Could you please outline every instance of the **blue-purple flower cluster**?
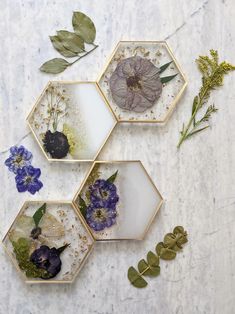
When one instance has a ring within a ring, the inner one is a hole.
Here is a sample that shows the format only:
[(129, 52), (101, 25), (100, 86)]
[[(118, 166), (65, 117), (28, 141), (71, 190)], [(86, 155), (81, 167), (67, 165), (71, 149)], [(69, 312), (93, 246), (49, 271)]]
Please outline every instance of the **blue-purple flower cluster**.
[(27, 150), (24, 146), (14, 146), (10, 148), (10, 156), (6, 159), (5, 164), (11, 172), (12, 172), (16, 175), (15, 178), (17, 190), (20, 192), (28, 191), (32, 194), (34, 194), (41, 189), (43, 185), (39, 178), (41, 174), (41, 170), (38, 168), (34, 168), (31, 163), (33, 157), (32, 153)]
[(93, 185), (89, 186), (90, 200), (90, 204), (87, 208), (86, 215), (86, 220), (88, 224), (93, 230), (97, 231), (101, 231), (106, 228), (112, 226), (116, 221), (117, 214), (116, 207), (119, 200), (119, 197), (117, 193), (117, 189), (115, 185), (107, 180), (97, 179)]

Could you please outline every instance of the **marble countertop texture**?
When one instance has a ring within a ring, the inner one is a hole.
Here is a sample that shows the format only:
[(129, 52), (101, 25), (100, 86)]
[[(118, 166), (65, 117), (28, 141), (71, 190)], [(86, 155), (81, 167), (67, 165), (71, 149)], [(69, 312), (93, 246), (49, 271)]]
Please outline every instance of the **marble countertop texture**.
[[(174, 314), (192, 314), (196, 313), (215, 314), (235, 314), (235, 126), (235, 73), (226, 77), (224, 88), (213, 93), (211, 100), (220, 109), (212, 119), (211, 128), (188, 141), (177, 151), (176, 147), (182, 123), (189, 118), (193, 96), (197, 93), (200, 85), (200, 75), (193, 60), (201, 54), (206, 54), (210, 48), (219, 49), (220, 57), (235, 63), (235, 0), (164, 0), (133, 1), (118, 0), (81, 1), (65, 0), (0, 0), (0, 37), (1, 41), (0, 58), (1, 62), (0, 89), (0, 237), (4, 236), (24, 201), (28, 199), (72, 199), (91, 164), (49, 164), (38, 147), (24, 120), (49, 79), (68, 80), (96, 80), (118, 40), (167, 40), (189, 81), (188, 87), (167, 124), (163, 126), (153, 125), (118, 125), (99, 156), (99, 160), (140, 159), (143, 163), (164, 197), (165, 201), (144, 240), (140, 242), (98, 243), (73, 285), (25, 285), (0, 246), (0, 314), (76, 313), (83, 314)], [(43, 62), (58, 55), (53, 49), (47, 37), (59, 29), (71, 29), (71, 13), (77, 10), (87, 13), (93, 20), (97, 28), (97, 42), (100, 47), (93, 53), (61, 74), (55, 76), (42, 74), (37, 70)], [(189, 231), (189, 242), (175, 261), (161, 264), (161, 274), (158, 278), (150, 280), (147, 288), (139, 290), (131, 286), (126, 277), (128, 267), (137, 263), (163, 236), (179, 223)], [(9, 153), (9, 147), (15, 144), (25, 145), (34, 155), (34, 165), (41, 167), (44, 187), (35, 197), (26, 193), (20, 194), (15, 190), (14, 177), (3, 164)]]

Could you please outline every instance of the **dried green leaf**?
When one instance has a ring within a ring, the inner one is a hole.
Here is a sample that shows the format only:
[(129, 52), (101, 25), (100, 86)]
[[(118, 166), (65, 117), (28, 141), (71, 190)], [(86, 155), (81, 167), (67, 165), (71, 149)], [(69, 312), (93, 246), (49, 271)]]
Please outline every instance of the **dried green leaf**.
[(163, 84), (168, 82), (175, 78), (178, 74), (173, 75), (159, 78), (161, 79), (161, 83)]
[(62, 72), (71, 64), (65, 60), (61, 58), (55, 58), (46, 62), (40, 67), (40, 71), (53, 74), (57, 74)]
[(118, 169), (114, 174), (107, 179), (108, 182), (113, 183), (115, 180), (117, 176), (118, 172)]
[(35, 213), (33, 216), (33, 219), (36, 227), (38, 227), (39, 224), (42, 218), (46, 211), (46, 203), (44, 203)]
[(169, 66), (173, 61), (171, 61), (165, 64), (160, 67), (160, 73), (159, 71), (160, 74), (164, 72)]
[(165, 246), (163, 242), (161, 242), (157, 244), (156, 249), (157, 254), (159, 255), (161, 259), (167, 260), (171, 260), (175, 258), (176, 256), (176, 252), (174, 250), (170, 249), (169, 249)]
[(158, 266), (159, 264), (159, 256), (158, 256), (152, 252), (150, 250), (147, 254), (147, 261), (150, 266)]
[(72, 23), (75, 33), (82, 37), (85, 42), (89, 44), (93, 43), (95, 39), (96, 35), (96, 29), (94, 24), (90, 18), (88, 16), (81, 12), (74, 12), (73, 15), (72, 19)]
[(78, 55), (76, 52), (71, 51), (64, 47), (58, 36), (50, 36), (50, 39), (53, 46), (59, 53), (65, 57), (74, 57)]
[(141, 276), (134, 267), (130, 267), (128, 270), (128, 278), (132, 285), (133, 285), (138, 288), (142, 288), (147, 286), (147, 283), (144, 278), (141, 277)]
[(188, 235), (187, 234), (182, 226), (176, 226), (173, 231), (174, 234), (178, 234), (179, 233), (184, 235)]
[(79, 195), (79, 207), (80, 211), (85, 218), (86, 215), (87, 207), (86, 203), (83, 198)]
[(195, 111), (198, 104), (198, 96), (195, 96), (193, 103), (192, 109), (192, 113), (193, 115)]
[(151, 268), (143, 258), (140, 262), (139, 260), (138, 267), (138, 269), (141, 275), (147, 276), (154, 277), (160, 274), (160, 267), (158, 266), (152, 266)]
[(75, 33), (64, 30), (59, 30), (61, 31), (57, 31), (57, 35), (63, 46), (67, 49), (75, 53), (85, 52), (84, 51), (85, 47), (84, 45), (84, 41), (81, 37), (76, 34)]

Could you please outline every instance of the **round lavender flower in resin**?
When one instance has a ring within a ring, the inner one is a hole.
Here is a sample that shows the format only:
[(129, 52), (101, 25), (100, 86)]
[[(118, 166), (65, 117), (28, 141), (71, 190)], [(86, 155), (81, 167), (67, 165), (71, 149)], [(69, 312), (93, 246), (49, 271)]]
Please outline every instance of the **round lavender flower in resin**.
[(127, 58), (119, 62), (115, 70), (112, 74), (109, 81), (111, 93), (113, 98), (115, 102), (120, 108), (131, 111), (138, 112), (143, 112), (147, 109), (153, 106), (156, 101), (160, 96), (162, 92), (162, 85), (160, 77), (160, 69), (147, 59), (138, 56)]
[(66, 245), (58, 249), (54, 248), (48, 248), (50, 247), (44, 245), (37, 249), (33, 252), (30, 258), (30, 260), (37, 268), (46, 270), (48, 274), (48, 277), (41, 279), (47, 279), (55, 277), (60, 271), (61, 269), (62, 263), (60, 258), (60, 254), (68, 247), (68, 243)]
[(5, 164), (9, 169), (12, 172), (16, 174), (18, 169), (22, 169), (25, 166), (27, 166), (31, 164), (32, 157), (33, 157), (31, 152), (30, 152), (23, 146), (18, 146), (20, 147), (14, 146), (10, 148), (10, 154), (9, 158), (6, 159)]
[(107, 180), (99, 179), (97, 180), (96, 180), (94, 184), (89, 187), (90, 195), (90, 200), (92, 204), (96, 207), (104, 207), (108, 208), (115, 209), (117, 203), (119, 199), (119, 197), (117, 193), (117, 189), (115, 185)]
[(15, 176), (16, 185), (18, 192), (23, 192), (27, 191), (31, 193), (32, 194), (34, 194), (42, 188), (43, 186), (42, 182), (39, 179), (39, 178), (41, 174), (41, 170), (38, 168), (34, 168), (34, 167), (30, 165), (31, 166), (26, 166), (21, 169), (18, 169), (16, 177)]
[(86, 220), (88, 224), (93, 230), (97, 231), (101, 231), (112, 226), (112, 225), (116, 223), (116, 221), (117, 213), (115, 208), (97, 207), (91, 204), (87, 209), (86, 214)]

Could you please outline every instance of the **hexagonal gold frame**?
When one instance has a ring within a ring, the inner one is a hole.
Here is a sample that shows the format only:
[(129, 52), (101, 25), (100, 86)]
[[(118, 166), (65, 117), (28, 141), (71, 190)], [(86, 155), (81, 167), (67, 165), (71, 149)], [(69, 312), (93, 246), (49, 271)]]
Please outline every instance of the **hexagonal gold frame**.
[[(38, 98), (36, 102), (28, 115), (26, 119), (28, 125), (42, 152), (49, 162), (74, 162), (93, 162), (95, 161), (108, 140), (117, 124), (118, 121), (112, 109), (96, 81), (60, 81), (52, 80), (54, 81), (49, 81)], [(97, 152), (93, 159), (62, 159), (50, 158), (45, 151), (37, 136), (34, 131), (29, 121), (35, 109), (40, 102), (47, 88), (53, 83), (64, 84), (64, 85), (69, 84), (67, 85), (74, 84), (94, 84), (98, 92), (101, 96), (105, 104), (111, 113), (114, 118), (115, 122), (113, 126), (105, 139), (105, 140)]]
[[(80, 213), (71, 201), (59, 201), (37, 200), (30, 200), (24, 202), (21, 208), (7, 232), (2, 240), (2, 244), (4, 249), (11, 260), (16, 269), (20, 274), (20, 275), (26, 284), (70, 284), (74, 282), (78, 275), (78, 274), (81, 270), (94, 247), (95, 242), (94, 238), (89, 229), (86, 223), (84, 223), (84, 219)], [(50, 281), (44, 280), (29, 280), (19, 267), (16, 261), (12, 255), (9, 251), (4, 242), (9, 234), (14, 224), (20, 215), (21, 215), (28, 203), (38, 203), (38, 202), (42, 203), (53, 204), (66, 204), (70, 205), (81, 222), (81, 223), (86, 230), (90, 236), (92, 240), (92, 244), (77, 270), (72, 280), (48, 280)]]
[[(148, 232), (150, 227), (154, 220), (156, 216), (164, 201), (163, 197), (162, 196), (143, 164), (140, 160), (117, 160), (113, 161), (94, 161), (94, 162), (80, 186), (72, 201), (75, 207), (79, 213), (81, 218), (83, 219), (83, 221), (87, 226), (95, 241), (100, 242), (110, 242), (114, 241), (133, 240), (137, 240), (139, 241), (144, 239)], [(130, 163), (135, 162), (140, 164), (143, 170), (147, 176), (151, 185), (152, 185), (159, 196), (160, 198), (160, 202), (156, 208), (155, 212), (151, 218), (143, 233), (141, 237), (137, 238), (133, 238), (109, 239), (96, 239), (92, 232), (91, 231), (85, 219), (80, 212), (80, 211), (76, 203), (76, 199), (77, 199), (85, 184), (92, 171), (96, 164), (100, 164), (121, 163)]]
[[(118, 42), (113, 51), (113, 52), (107, 62), (103, 69), (103, 70), (99, 77), (97, 81), (97, 83), (101, 90), (103, 92), (99, 82), (107, 69), (110, 63), (118, 49), (121, 43), (153, 43), (166, 45), (165, 46), (172, 59), (176, 65), (180, 73), (184, 80), (184, 83), (182, 87), (177, 95), (169, 106), (169, 108), (164, 116), (161, 120), (149, 119), (130, 119), (132, 120), (124, 119), (120, 119), (115, 113), (112, 108), (110, 104), (109, 105), (118, 122), (123, 123), (157, 123), (162, 124), (166, 123), (169, 119), (174, 110), (186, 87), (188, 83), (188, 82), (179, 64), (174, 56), (172, 51), (166, 41), (150, 41), (146, 40), (142, 41), (128, 40), (123, 40)], [(103, 93), (104, 97), (105, 97), (107, 102), (109, 103), (109, 102), (105, 94)]]

